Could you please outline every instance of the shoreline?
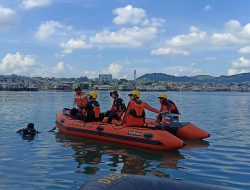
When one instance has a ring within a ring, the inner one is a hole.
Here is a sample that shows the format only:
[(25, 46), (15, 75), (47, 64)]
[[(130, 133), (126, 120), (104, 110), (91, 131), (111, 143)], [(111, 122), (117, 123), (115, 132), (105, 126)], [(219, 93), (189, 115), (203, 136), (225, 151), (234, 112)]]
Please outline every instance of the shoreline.
[[(140, 90), (138, 91), (145, 92), (239, 92), (244, 93), (250, 92), (250, 90)], [(0, 93), (1, 91), (6, 92), (32, 92), (45, 91), (62, 92), (75, 92), (72, 90), (67, 90), (49, 89), (45, 89), (47, 90), (41, 89), (14, 89), (4, 90), (0, 89)], [(111, 91), (116, 89), (82, 89), (85, 91), (89, 91), (93, 90), (100, 91)], [(129, 92), (133, 90), (134, 89), (128, 90), (121, 90), (117, 89), (118, 91), (125, 92)]]

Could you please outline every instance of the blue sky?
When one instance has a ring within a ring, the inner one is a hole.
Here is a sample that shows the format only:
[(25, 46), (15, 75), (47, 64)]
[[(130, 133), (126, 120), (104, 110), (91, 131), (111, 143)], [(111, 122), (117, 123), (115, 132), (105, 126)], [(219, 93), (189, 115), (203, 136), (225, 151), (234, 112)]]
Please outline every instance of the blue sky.
[(97, 77), (99, 73), (110, 73), (116, 78), (125, 78), (132, 79), (135, 68), (138, 76), (148, 73), (159, 72), (179, 76), (185, 75), (190, 76), (201, 74), (206, 74), (216, 76), (250, 72), (250, 1), (246, 0), (233, 1), (223, 0), (170, 0), (160, 0), (156, 1), (144, 0), (137, 0), (131, 1), (123, 0), (12, 0), (0, 0), (0, 74), (14, 74), (30, 76), (78, 77), (85, 76), (92, 78)]

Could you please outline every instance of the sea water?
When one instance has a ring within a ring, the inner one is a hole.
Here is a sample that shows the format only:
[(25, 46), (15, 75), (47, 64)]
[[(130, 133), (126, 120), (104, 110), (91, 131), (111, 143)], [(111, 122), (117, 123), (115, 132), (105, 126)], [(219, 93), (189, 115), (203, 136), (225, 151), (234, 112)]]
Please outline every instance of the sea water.
[[(73, 92), (40, 91), (36, 92), (6, 92), (0, 91), (0, 100), (0, 189), (14, 190), (18, 189), (78, 189), (86, 181), (101, 175), (115, 173), (143, 175), (192, 181), (223, 186), (235, 189), (250, 189), (250, 93), (228, 92), (168, 92), (169, 96), (177, 105), (181, 113), (181, 120), (193, 123), (209, 132), (211, 137), (203, 141), (186, 141), (186, 146), (178, 150), (161, 152), (146, 150), (118, 144), (64, 135), (57, 131), (53, 133), (46, 132), (54, 127), (56, 113), (66, 107), (71, 108), (73, 104)], [(42, 132), (34, 138), (23, 138), (15, 132), (19, 129), (25, 127), (29, 122), (33, 122), (38, 130)], [(143, 92), (141, 98), (155, 108), (160, 108), (157, 96), (160, 92)], [(99, 91), (99, 100), (102, 111), (110, 109), (112, 102), (108, 91)], [(128, 92), (119, 92), (126, 103), (129, 101)], [(155, 114), (147, 112), (147, 117), (155, 118)]]

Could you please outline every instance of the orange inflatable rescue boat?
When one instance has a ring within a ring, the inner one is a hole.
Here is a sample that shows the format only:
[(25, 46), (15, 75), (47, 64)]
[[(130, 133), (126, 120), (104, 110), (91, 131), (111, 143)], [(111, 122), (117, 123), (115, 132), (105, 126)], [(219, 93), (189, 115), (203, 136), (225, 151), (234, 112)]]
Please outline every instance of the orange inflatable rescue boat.
[(154, 125), (154, 127), (128, 127), (124, 125), (114, 124), (108, 124), (104, 122), (86, 122), (79, 120), (77, 120), (70, 115), (70, 110), (66, 108), (62, 111), (56, 115), (56, 125), (59, 130), (65, 134), (81, 136), (89, 138), (120, 143), (134, 146), (156, 150), (163, 150), (176, 149), (184, 146), (184, 142), (180, 139), (169, 132), (156, 127), (153, 123), (149, 125)]

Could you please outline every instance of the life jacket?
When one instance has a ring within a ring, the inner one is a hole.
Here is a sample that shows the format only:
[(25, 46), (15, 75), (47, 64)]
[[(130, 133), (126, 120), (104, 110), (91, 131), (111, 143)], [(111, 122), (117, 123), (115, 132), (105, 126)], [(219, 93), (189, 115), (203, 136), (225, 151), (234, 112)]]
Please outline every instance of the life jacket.
[(91, 100), (87, 103), (86, 108), (87, 116), (90, 117), (95, 117), (92, 119), (98, 119), (100, 116), (101, 111), (100, 106), (98, 102), (99, 101), (93, 100)]
[(81, 92), (80, 95), (76, 94), (75, 95), (75, 100), (76, 104), (79, 108), (83, 108), (87, 105), (88, 101), (87, 95), (83, 92)]
[(124, 99), (118, 98), (114, 100), (110, 111), (114, 113), (120, 114), (121, 115), (126, 111), (126, 107), (123, 100)]
[(132, 100), (131, 100), (128, 105), (128, 113), (126, 113), (124, 121), (125, 121), (126, 126), (144, 126), (145, 120), (145, 110), (144, 112), (145, 103), (143, 101), (139, 100), (140, 101)]
[(130, 109), (129, 114), (135, 117), (140, 118), (145, 118), (145, 112), (144, 110), (145, 106), (145, 102), (144, 102), (140, 100), (136, 101), (136, 100), (132, 101), (131, 101), (130, 105)]
[(180, 114), (178, 109), (176, 105), (175, 105), (173, 101), (166, 99), (165, 101), (164, 99), (161, 105), (161, 111), (168, 111), (169, 113)]

